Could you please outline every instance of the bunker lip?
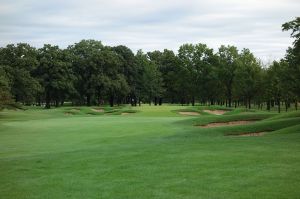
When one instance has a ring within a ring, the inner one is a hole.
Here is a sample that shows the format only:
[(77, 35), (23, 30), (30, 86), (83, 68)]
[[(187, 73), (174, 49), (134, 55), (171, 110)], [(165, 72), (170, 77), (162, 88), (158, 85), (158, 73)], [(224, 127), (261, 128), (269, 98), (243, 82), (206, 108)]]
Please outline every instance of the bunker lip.
[(90, 109), (95, 112), (100, 112), (100, 113), (104, 112), (104, 109), (99, 108), (99, 109), (94, 108)]
[(201, 115), (197, 112), (185, 111), (179, 111), (178, 113), (182, 115), (190, 116), (194, 116)]
[(135, 114), (133, 112), (122, 112), (121, 115), (128, 115)]
[(226, 110), (203, 110), (203, 112), (204, 112), (216, 115), (222, 115), (226, 113), (226, 112), (230, 112)]
[(73, 112), (79, 112), (80, 110), (81, 109), (73, 108), (68, 111)]
[(205, 128), (221, 127), (224, 126), (232, 126), (243, 125), (253, 123), (256, 121), (252, 120), (240, 120), (242, 121), (238, 121), (222, 122), (215, 122), (204, 125), (197, 125), (198, 127)]
[(224, 136), (233, 137), (248, 137), (255, 136), (253, 137), (262, 136), (266, 133), (266, 131), (263, 131), (259, 132), (250, 132), (235, 134), (228, 134)]

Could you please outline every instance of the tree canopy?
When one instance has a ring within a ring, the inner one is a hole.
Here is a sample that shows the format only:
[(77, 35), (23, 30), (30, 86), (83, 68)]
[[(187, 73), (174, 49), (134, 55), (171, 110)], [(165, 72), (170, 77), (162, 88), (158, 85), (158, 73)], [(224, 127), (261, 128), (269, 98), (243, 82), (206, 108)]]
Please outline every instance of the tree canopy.
[(107, 103), (111, 106), (123, 104), (130, 104), (134, 106), (143, 103), (159, 105), (163, 103), (200, 104), (217, 104), (229, 106), (243, 105), (249, 109), (253, 103), (259, 107), (266, 103), (268, 110), (276, 104), (280, 108), (281, 103), (285, 104), (286, 110), (293, 102), (297, 108), (300, 92), (300, 17), (282, 25), (282, 31), (291, 31), (291, 37), (295, 39), (292, 46), (287, 49), (286, 55), (283, 59), (275, 61), (265, 68), (249, 49), (238, 50), (234, 45), (221, 45), (217, 51), (202, 43), (194, 44), (187, 43), (180, 46), (177, 53), (167, 49), (144, 53), (141, 49), (135, 53), (129, 48), (123, 45), (111, 47), (103, 45), (101, 41), (93, 40), (82, 40), (63, 49), (54, 45), (46, 44), (41, 48), (37, 49), (25, 43), (11, 44), (0, 48), (0, 108), (7, 104), (15, 102), (28, 105), (32, 104), (43, 105), (47, 108), (53, 106), (59, 106), (68, 101), (75, 105), (98, 105)]

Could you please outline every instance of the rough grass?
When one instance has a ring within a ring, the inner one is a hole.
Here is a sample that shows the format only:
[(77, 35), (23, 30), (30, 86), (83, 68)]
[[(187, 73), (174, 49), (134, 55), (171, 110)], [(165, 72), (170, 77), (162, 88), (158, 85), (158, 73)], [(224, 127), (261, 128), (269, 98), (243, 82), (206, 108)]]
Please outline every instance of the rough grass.
[[(161, 198), (168, 199), (180, 198), (195, 199), (208, 198), (249, 199), (255, 198), (278, 199), (295, 199), (300, 197), (300, 126), (299, 113), (295, 112), (279, 114), (258, 111), (245, 113), (241, 110), (234, 110), (221, 116), (207, 115), (201, 115), (194, 117), (187, 117), (179, 115), (176, 111), (182, 109), (200, 111), (208, 107), (196, 107), (166, 106), (158, 107), (145, 105), (141, 107), (132, 108), (127, 106), (114, 108), (104, 107), (104, 114), (89, 115), (90, 107), (79, 107), (79, 111), (74, 110), (74, 115), (65, 115), (65, 111), (71, 111), (72, 107), (44, 110), (36, 108), (23, 111), (5, 111), (0, 113), (0, 198), (54, 198), (58, 199), (63, 198)], [(238, 120), (258, 120), (252, 124), (240, 126), (210, 128), (204, 129), (193, 126), (213, 122), (237, 121)], [(244, 137), (224, 136), (225, 135), (259, 131), (268, 130), (263, 136)], [(130, 111), (136, 112), (127, 117), (119, 114)]]

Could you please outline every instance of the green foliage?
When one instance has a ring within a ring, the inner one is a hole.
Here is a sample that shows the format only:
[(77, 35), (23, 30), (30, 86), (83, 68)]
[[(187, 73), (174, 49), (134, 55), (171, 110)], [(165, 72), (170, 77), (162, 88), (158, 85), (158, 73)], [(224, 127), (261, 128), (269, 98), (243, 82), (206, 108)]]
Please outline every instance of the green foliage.
[(138, 83), (139, 85), (139, 92), (142, 100), (151, 103), (154, 98), (156, 99), (162, 96), (162, 95), (164, 91), (163, 84), (162, 75), (157, 65), (154, 61), (149, 60), (146, 54), (144, 54), (141, 50), (137, 52), (136, 59), (136, 65), (140, 70), (140, 75)]
[(258, 108), (266, 107), (268, 111), (275, 107), (280, 111), (283, 102), (286, 110), (293, 104), (297, 110), (300, 93), (299, 18), (282, 25), (284, 31), (292, 30), (291, 37), (296, 39), (293, 46), (288, 49), (284, 59), (273, 62), (269, 67), (263, 67), (261, 62), (257, 59), (249, 49), (238, 50), (235, 46), (227, 46), (221, 45), (216, 53), (205, 44), (184, 44), (180, 46), (177, 53), (167, 49), (160, 51), (156, 50), (152, 52), (144, 53), (140, 50), (135, 54), (127, 47), (122, 45), (113, 47), (103, 45), (99, 40), (83, 40), (63, 50), (56, 46), (46, 45), (42, 48), (37, 50), (29, 45), (22, 43), (16, 45), (12, 44), (0, 49), (0, 65), (5, 74), (6, 79), (1, 81), (8, 82), (9, 86), (3, 86), (2, 93), (10, 93), (10, 97), (23, 104), (36, 104), (41, 105), (46, 104), (47, 109), (52, 105), (59, 106), (66, 102), (76, 105), (85, 104), (89, 106), (109, 104), (111, 106), (125, 104), (130, 104), (134, 106), (140, 105), (144, 102), (157, 104), (168, 103), (192, 104), (211, 105), (226, 105), (226, 107), (239, 106), (243, 105), (249, 109), (255, 104)]
[(10, 85), (9, 80), (3, 68), (1, 66), (0, 69), (0, 110), (2, 109), (13, 102), (10, 91)]
[(261, 70), (262, 70), (259, 64), (254, 56), (250, 51), (249, 49), (243, 49), (239, 56), (238, 60), (239, 62), (235, 72), (233, 90), (234, 88), (234, 94), (236, 99), (244, 99), (248, 105), (249, 109), (251, 105), (251, 100), (257, 95), (259, 95), (260, 88), (262, 79), (261, 78)]
[(297, 101), (300, 97), (300, 17), (296, 17), (296, 19), (286, 23), (282, 25), (282, 29), (283, 31), (287, 31), (291, 30), (292, 32), (290, 37), (295, 38), (293, 47), (288, 48), (285, 58), (285, 61), (288, 63), (286, 73), (289, 77), (289, 88), (297, 99)]
[(38, 65), (37, 54), (36, 49), (24, 43), (20, 43), (16, 45), (12, 44), (8, 45), (4, 48), (0, 48), (0, 65), (2, 65), (9, 79), (11, 88), (11, 93), (16, 101), (24, 103), (29, 104), (33, 103), (37, 94), (41, 89), (41, 88), (37, 79), (33, 77), (34, 71)]
[(60, 50), (58, 46), (53, 46), (46, 44), (43, 48), (39, 49), (39, 66), (37, 69), (36, 73), (39, 78), (41, 84), (45, 93), (46, 108), (50, 108), (50, 103), (53, 99), (56, 103), (56, 106), (58, 106), (60, 101), (62, 101), (66, 98), (66, 94), (74, 92), (73, 83), (74, 78), (72, 70), (70, 61), (68, 57), (67, 51)]
[(237, 48), (233, 46), (226, 46), (222, 45), (219, 49), (218, 56), (219, 54), (219, 78), (221, 82), (222, 85), (224, 85), (226, 99), (229, 106), (230, 108), (231, 106), (233, 93), (233, 89), (234, 79), (236, 75), (236, 70), (239, 64), (239, 56)]

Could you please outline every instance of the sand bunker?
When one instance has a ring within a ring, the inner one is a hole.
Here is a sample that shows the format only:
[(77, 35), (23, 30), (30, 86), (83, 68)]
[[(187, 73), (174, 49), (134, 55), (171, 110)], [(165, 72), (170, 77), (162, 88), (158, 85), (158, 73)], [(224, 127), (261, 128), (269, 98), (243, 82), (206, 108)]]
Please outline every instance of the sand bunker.
[(261, 136), (265, 134), (265, 132), (254, 132), (250, 133), (244, 133), (233, 135), (232, 133), (230, 136), (230, 134), (226, 136), (240, 137), (244, 137), (255, 136)]
[(203, 110), (204, 112), (216, 115), (222, 115), (227, 112), (229, 111), (223, 110)]
[(231, 126), (242, 125), (252, 123), (256, 121), (232, 121), (230, 122), (221, 122), (211, 123), (204, 125), (203, 125), (199, 127), (206, 128), (216, 127), (223, 126)]
[(95, 112), (98, 112), (103, 113), (104, 111), (104, 109), (92, 109), (94, 108), (90, 109)]
[(183, 115), (194, 116), (201, 115), (197, 112), (179, 112), (179, 114)]
[(128, 115), (133, 113), (124, 112), (120, 114), (123, 115)]

